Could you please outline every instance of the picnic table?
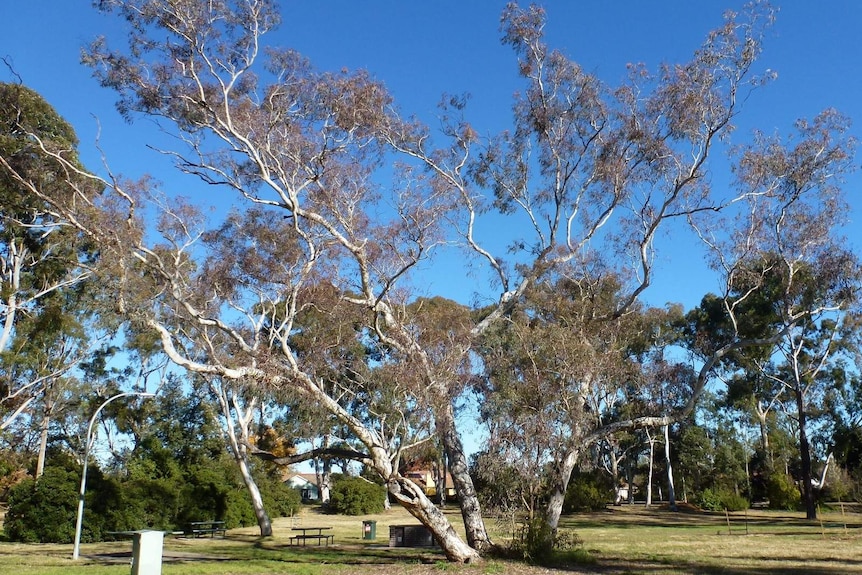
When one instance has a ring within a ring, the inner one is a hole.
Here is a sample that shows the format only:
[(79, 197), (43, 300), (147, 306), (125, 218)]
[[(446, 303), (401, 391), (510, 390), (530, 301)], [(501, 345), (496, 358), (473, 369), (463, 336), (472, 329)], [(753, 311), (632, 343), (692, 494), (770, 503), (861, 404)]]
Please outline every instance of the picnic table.
[(334, 542), (334, 535), (328, 534), (324, 534), (323, 531), (332, 529), (332, 527), (308, 526), (310, 527), (295, 527), (291, 529), (294, 531), (301, 532), (290, 537), (289, 544), (295, 543), (299, 546), (300, 542), (305, 547), (307, 540), (316, 540), (318, 545), (326, 544), (328, 546), (330, 542)]
[(189, 523), (189, 533), (196, 538), (207, 535), (214, 537), (216, 533), (221, 533), (222, 537), (226, 534), (225, 521), (196, 521)]

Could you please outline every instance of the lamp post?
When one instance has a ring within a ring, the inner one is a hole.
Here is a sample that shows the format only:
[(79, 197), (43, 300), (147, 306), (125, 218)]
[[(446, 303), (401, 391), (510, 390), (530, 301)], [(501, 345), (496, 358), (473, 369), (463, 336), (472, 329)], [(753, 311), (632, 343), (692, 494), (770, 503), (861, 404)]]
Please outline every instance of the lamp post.
[(73, 560), (77, 560), (79, 556), (80, 541), (82, 526), (86, 482), (89, 454), (92, 442), (92, 431), (97, 417), (103, 408), (113, 401), (120, 398), (129, 396), (152, 397), (156, 395), (154, 393), (138, 392), (125, 392), (114, 395), (103, 402), (97, 409), (91, 418), (88, 426), (85, 445), (85, 454), (79, 494), (74, 542), (73, 556)]

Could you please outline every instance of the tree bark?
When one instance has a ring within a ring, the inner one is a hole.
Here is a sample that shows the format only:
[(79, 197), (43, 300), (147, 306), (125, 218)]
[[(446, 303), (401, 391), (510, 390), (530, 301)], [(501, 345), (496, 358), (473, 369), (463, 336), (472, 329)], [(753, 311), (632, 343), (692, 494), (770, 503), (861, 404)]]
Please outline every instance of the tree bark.
[(646, 506), (650, 507), (652, 503), (652, 481), (653, 475), (654, 453), (654, 439), (649, 435), (649, 431), (647, 429), (647, 434), (649, 446), (649, 465), (646, 500)]
[(431, 531), (434, 538), (445, 554), (448, 560), (461, 563), (472, 563), (481, 561), (481, 557), (478, 551), (463, 541), (454, 530), (446, 517), (414, 482), (397, 475), (388, 482), (388, 490), (401, 505)]
[(670, 452), (669, 425), (664, 425), (665, 453), (667, 470), (668, 490), (668, 496), (669, 506), (671, 510), (676, 511), (677, 509), (675, 495), (674, 479), (671, 461)]
[(39, 447), (35, 477), (37, 479), (43, 475), (44, 471), (50, 422), (51, 418), (50, 407), (46, 405), (40, 424), (40, 438)]
[(232, 394), (233, 406), (236, 411), (236, 423), (231, 410), (231, 399), (230, 394), (224, 383), (210, 378), (208, 383), (212, 392), (216, 395), (227, 427), (223, 431), (226, 436), (232, 452), (233, 457), (239, 468), (242, 477), (248, 491), (259, 528), (261, 537), (268, 537), (273, 535), (271, 522), (258, 487), (251, 473), (249, 462), (249, 449), (245, 446), (250, 443), (249, 438), (249, 428), (257, 401), (253, 399), (243, 408), (237, 400), (236, 395)]
[(493, 546), (486, 529), (481, 512), (481, 508), (469, 470), (467, 459), (460, 436), (456, 427), (454, 409), (451, 402), (447, 400), (438, 416), (437, 423), (439, 427), (438, 431), (442, 440), (460, 507), (468, 545), (480, 553), (487, 551)]
[(551, 494), (549, 500), (546, 516), (546, 520), (553, 533), (557, 531), (568, 485), (573, 470), (579, 458), (579, 449), (575, 449), (568, 452), (552, 476)]
[(268, 537), (273, 535), (272, 525), (264, 504), (260, 491), (252, 474), (248, 460), (249, 455), (248, 450), (244, 445), (240, 445), (233, 430), (232, 424), (229, 424), (228, 438), (234, 455), (234, 459), (238, 466), (242, 477), (248, 491), (259, 528), (260, 536), (264, 537)]
[[(330, 458), (325, 457), (320, 460), (315, 460), (315, 468), (320, 498), (320, 502), (324, 504), (329, 503), (331, 496), (331, 489), (332, 483), (331, 472), (332, 466)], [(323, 449), (325, 450), (329, 448), (331, 444), (331, 435), (326, 434), (323, 439)]]
[(758, 421), (760, 435), (761, 445), (763, 452), (767, 459), (768, 464), (770, 468), (774, 467), (774, 459), (771, 451), (769, 442), (767, 417), (768, 411), (760, 407), (759, 403), (756, 403), (755, 407), (755, 411)]
[(261, 537), (268, 537), (273, 535), (272, 525), (265, 508), (263, 500), (259, 489), (251, 473), (246, 452), (244, 449), (241, 454), (237, 453), (236, 460), (245, 484), (250, 495)]
[(798, 417), (799, 433), (799, 442), (803, 491), (802, 496), (807, 519), (812, 520), (817, 519), (817, 513), (816, 504), (812, 482), (812, 468), (809, 441), (807, 435), (807, 421), (804, 403), (804, 393), (801, 389), (797, 388), (795, 392)]

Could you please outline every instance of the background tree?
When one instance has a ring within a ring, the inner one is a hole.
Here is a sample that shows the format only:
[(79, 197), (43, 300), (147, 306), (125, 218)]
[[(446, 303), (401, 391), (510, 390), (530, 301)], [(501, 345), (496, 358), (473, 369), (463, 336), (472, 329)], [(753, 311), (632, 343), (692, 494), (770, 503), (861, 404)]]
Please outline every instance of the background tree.
[[(487, 333), (482, 352), (487, 387), (481, 403), (484, 420), (489, 426), (488, 450), (502, 460), (501, 470), (511, 466), (529, 483), (541, 488), (546, 493), (531, 492), (528, 502), (541, 501), (547, 505), (545, 515), (548, 528), (556, 531), (572, 472), (589, 458), (591, 447), (628, 430), (668, 423), (674, 406), (669, 399), (673, 388), (680, 394), (691, 384), (689, 372), (650, 354), (660, 342), (655, 335), (671, 323), (664, 310), (645, 310), (636, 306), (615, 321), (607, 318), (619, 304), (620, 286), (612, 277), (596, 284), (563, 276), (555, 284), (539, 283), (525, 296), (526, 305)], [(654, 400), (663, 394), (668, 398), (666, 405)]]
[[(76, 186), (87, 198), (99, 190), (86, 179), (70, 175), (66, 163), (79, 168), (77, 153), (78, 141), (74, 131), (38, 94), (19, 84), (0, 83), (0, 430), (6, 430), (20, 414), (34, 415), (41, 411), (42, 428), (46, 430), (51, 411), (58, 408), (58, 389), (67, 374), (88, 352), (87, 313), (82, 284), (90, 275), (96, 256), (93, 246), (83, 234), (54, 213), (49, 205), (31, 190), (52, 196), (69, 197)], [(41, 409), (32, 409), (41, 398)]]
[[(840, 366), (848, 344), (856, 348), (850, 336), (859, 336), (852, 328), (848, 330), (842, 324), (845, 313), (834, 313), (834, 308), (846, 308), (854, 305), (855, 295), (848, 291), (846, 299), (830, 302), (824, 297), (826, 290), (820, 290), (829, 281), (826, 273), (822, 272), (809, 279), (797, 278), (797, 287), (807, 293), (794, 297), (797, 303), (781, 302), (781, 309), (800, 309), (833, 308), (797, 321), (786, 330), (786, 334), (774, 347), (775, 361), (758, 365), (763, 375), (780, 386), (787, 396), (787, 410), (793, 420), (797, 439), (801, 466), (800, 475), (803, 488), (803, 500), (808, 518), (816, 518), (816, 488), (812, 460), (812, 429), (826, 412), (828, 397), (841, 389), (845, 382)], [(858, 283), (859, 273), (857, 263), (847, 262), (851, 267), (842, 267), (839, 282)], [(857, 322), (848, 317), (848, 323), (852, 325)]]
[[(779, 382), (796, 399), (799, 434), (807, 515), (816, 517), (811, 486), (811, 470), (805, 424), (804, 393), (832, 351), (828, 342), (820, 351), (805, 348), (815, 343), (803, 334), (831, 326), (840, 327), (842, 318), (855, 309), (859, 284), (859, 265), (855, 256), (843, 248), (838, 232), (845, 211), (841, 177), (852, 170), (853, 139), (847, 136), (848, 120), (833, 110), (826, 110), (811, 121), (797, 121), (797, 134), (786, 143), (777, 137), (756, 136), (752, 144), (738, 152), (737, 183), (749, 193), (741, 209), (723, 216), (723, 229), (730, 231), (727, 235), (701, 234), (712, 252), (713, 264), (726, 280), (726, 293), (713, 300), (714, 309), (726, 329), (711, 332), (708, 347), (733, 351), (748, 356), (754, 365), (763, 365), (779, 351), (793, 376), (793, 383)], [(694, 327), (702, 341), (708, 336)], [(819, 340), (826, 343), (833, 337), (827, 336)], [(699, 318), (694, 325), (706, 325)]]

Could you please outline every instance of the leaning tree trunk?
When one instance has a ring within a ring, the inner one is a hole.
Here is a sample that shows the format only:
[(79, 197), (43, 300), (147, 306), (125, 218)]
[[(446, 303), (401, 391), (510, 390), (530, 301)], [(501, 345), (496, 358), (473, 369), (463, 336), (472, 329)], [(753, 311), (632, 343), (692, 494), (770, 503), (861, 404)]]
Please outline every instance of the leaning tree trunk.
[(50, 423), (50, 416), (46, 409), (43, 415), (40, 425), (40, 437), (35, 478), (38, 479), (43, 475), (44, 471)]
[(250, 470), (248, 450), (244, 445), (240, 445), (236, 435), (232, 420), (228, 418), (228, 431), (227, 435), (235, 461), (240, 471), (241, 476), (249, 494), (260, 532), (260, 536), (264, 537), (268, 537), (273, 535), (272, 525), (264, 504), (260, 491)]
[(43, 399), (43, 415), (40, 422), (40, 436), (39, 447), (35, 477), (38, 479), (43, 475), (45, 466), (50, 424), (53, 417), (55, 408), (57, 403), (55, 398), (54, 389), (54, 383), (52, 379), (44, 389), (42, 393)]
[(263, 500), (259, 489), (253, 477), (249, 466), (247, 453), (244, 449), (241, 453), (237, 453), (236, 460), (244, 482), (249, 493), (261, 536), (266, 537), (273, 535), (272, 525), (265, 508)]
[(574, 449), (569, 451), (557, 467), (552, 475), (551, 491), (546, 514), (546, 521), (552, 532), (557, 531), (565, 499), (566, 492), (573, 471), (579, 457), (579, 449)]
[[(231, 450), (249, 494), (260, 532), (261, 537), (267, 537), (273, 534), (271, 521), (266, 510), (259, 488), (251, 473), (248, 450), (246, 446), (249, 442), (249, 428), (257, 402), (255, 397), (243, 409), (237, 400), (237, 396), (233, 394), (231, 403), (231, 395), (227, 387), (214, 379), (208, 380), (211, 391), (217, 396), (225, 421), (226, 427), (223, 431), (228, 441)], [(232, 402), (237, 418), (235, 422), (231, 408)], [(241, 445), (239, 435), (245, 443)]]
[(390, 494), (412, 515), (430, 530), (435, 540), (442, 549), (448, 560), (461, 563), (471, 563), (481, 561), (480, 553), (461, 539), (443, 513), (426, 495), (423, 490), (410, 480), (397, 474), (389, 480), (387, 486)]
[(437, 422), (438, 430), (442, 440), (460, 507), (467, 540), (469, 546), (481, 553), (490, 549), (492, 544), (484, 523), (481, 512), (481, 508), (469, 470), (467, 459), (461, 440), (456, 427), (454, 411), (451, 402), (447, 400), (438, 415)]

